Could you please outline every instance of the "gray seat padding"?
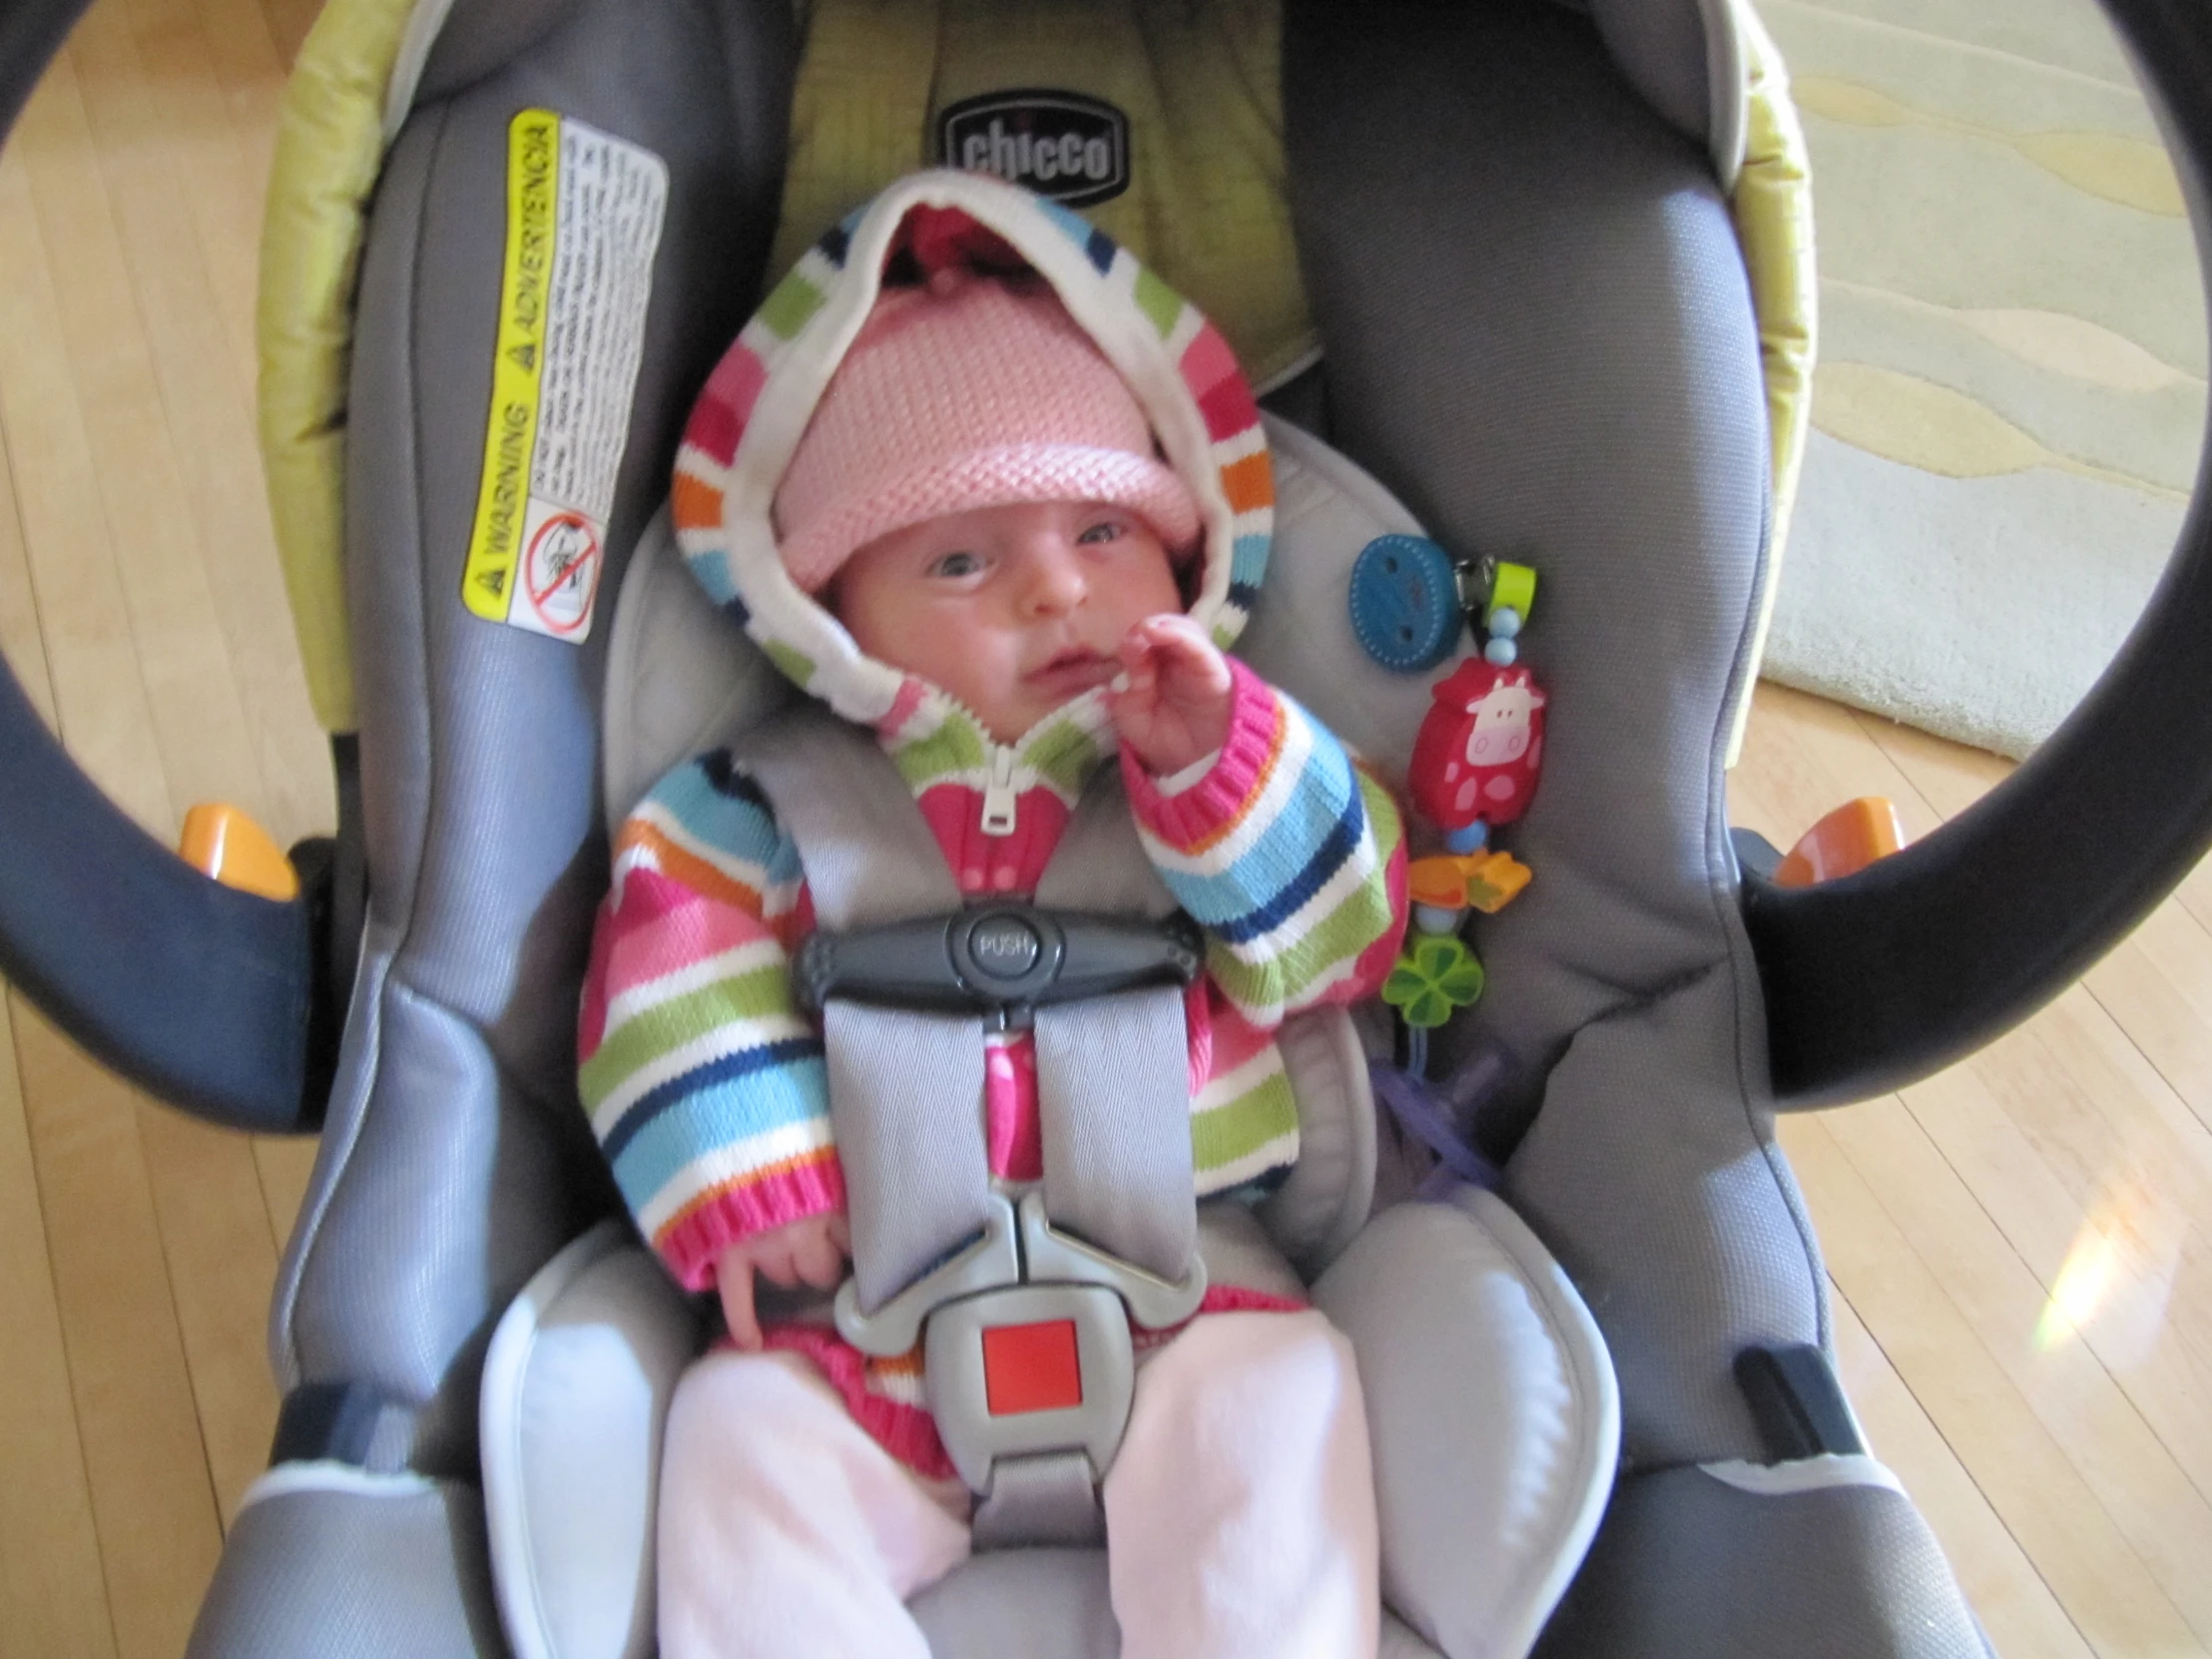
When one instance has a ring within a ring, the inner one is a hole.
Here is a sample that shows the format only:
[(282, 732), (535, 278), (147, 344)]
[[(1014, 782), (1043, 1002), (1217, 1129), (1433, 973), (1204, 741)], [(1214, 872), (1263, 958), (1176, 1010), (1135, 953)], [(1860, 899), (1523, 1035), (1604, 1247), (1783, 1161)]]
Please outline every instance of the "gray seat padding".
[[(1589, 1311), (1531, 1233), (1493, 1195), (1465, 1190), (1451, 1203), (1401, 1204), (1368, 1225), (1316, 1283), (1313, 1299), (1353, 1341), (1368, 1403), (1382, 1533), (1382, 1586), (1398, 1652), (1463, 1659), (1518, 1659), (1527, 1653), (1587, 1549), (1610, 1485), (1618, 1438), (1618, 1394)], [(560, 1253), (502, 1318), (485, 1365), (482, 1409), (485, 1506), (502, 1620), (518, 1659), (649, 1659), (652, 1641), (654, 1512), (660, 1430), (680, 1375), (699, 1342), (702, 1320), (623, 1227), (610, 1221)], [(1023, 1550), (978, 1556), (914, 1599), (914, 1610), (940, 1659), (1086, 1659), (1118, 1649), (1099, 1550)]]
[(1536, 875), (1526, 895), (1479, 929), (1490, 988), (1445, 1043), (1451, 1052), (1490, 1038), (1520, 1057), (1534, 1126), (1509, 1165), (1510, 1197), (1572, 1272), (1600, 1317), (1623, 1382), (1625, 1450), (1634, 1463), (1758, 1455), (1754, 1424), (1729, 1373), (1745, 1344), (1825, 1340), (1820, 1261), (1791, 1178), (1771, 1143), (1759, 986), (1734, 895), (1721, 760), (1764, 574), (1766, 423), (1748, 283), (1727, 211), (1700, 150), (1658, 122), (1597, 50), (1586, 21), (1554, 6), (1386, 4), (1351, 11), (1295, 0), (1287, 12), (1285, 99), (1293, 193), (1308, 291), (1330, 345), (1331, 436), (1452, 549), (1523, 560), (1541, 572), (1525, 653), (1549, 692), (1543, 783), (1510, 844)]
[(668, 202), (627, 446), (609, 528), (610, 586), (644, 523), (666, 496), (676, 435), (698, 381), (756, 301), (780, 185), (792, 42), (783, 4), (636, 5), (630, 0), (573, 0), (522, 57), (419, 107), (387, 156), (360, 274), (347, 454), (348, 601), (354, 634), (370, 900), (362, 955), (319, 1161), (278, 1286), (272, 1341), (281, 1382), (359, 1382), (424, 1412), (410, 1455), (417, 1465), (473, 1475), (476, 1367), (491, 1320), (543, 1261), (617, 1201), (575, 1099), (573, 1019), (593, 908), (607, 877), (596, 741), (605, 629), (580, 647), (481, 622), (458, 603), (484, 444), (505, 225), (506, 127), (516, 109), (549, 105), (656, 152), (669, 168)]
[(1988, 1651), (1927, 1523), (1888, 1471), (1864, 1457), (1808, 1460), (1841, 1465), (1831, 1478), (1771, 1481), (1766, 1490), (1750, 1490), (1707, 1468), (1675, 1468), (1625, 1480), (1616, 1495), (1604, 1540), (1538, 1650), (1543, 1655), (1602, 1653), (1610, 1659), (1656, 1659), (1688, 1653), (1792, 1655), (1792, 1659), (1861, 1659), (1870, 1654), (1937, 1654), (1982, 1659)]

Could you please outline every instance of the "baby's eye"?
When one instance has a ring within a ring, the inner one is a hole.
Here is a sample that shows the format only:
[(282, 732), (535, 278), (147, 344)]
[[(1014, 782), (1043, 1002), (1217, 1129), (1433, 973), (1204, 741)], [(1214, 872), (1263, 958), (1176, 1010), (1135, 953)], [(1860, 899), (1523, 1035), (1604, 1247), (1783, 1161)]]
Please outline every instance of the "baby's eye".
[(959, 550), (940, 555), (928, 563), (925, 574), (931, 578), (958, 580), (980, 573), (985, 566), (981, 557), (971, 551)]
[(1081, 544), (1101, 544), (1120, 539), (1126, 532), (1126, 526), (1119, 520), (1109, 519), (1092, 524), (1083, 530), (1077, 539)]

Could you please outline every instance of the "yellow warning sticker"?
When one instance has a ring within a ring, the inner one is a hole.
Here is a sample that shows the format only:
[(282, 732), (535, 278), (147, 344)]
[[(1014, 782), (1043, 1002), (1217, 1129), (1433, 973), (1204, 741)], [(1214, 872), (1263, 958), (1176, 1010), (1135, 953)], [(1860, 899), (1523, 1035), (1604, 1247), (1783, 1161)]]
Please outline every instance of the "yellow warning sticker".
[(605, 553), (605, 540), (639, 367), (652, 273), (667, 198), (667, 168), (650, 152), (550, 111), (528, 108), (510, 123), (506, 239), (490, 405), (478, 502), (461, 586), (466, 607), (482, 618), (575, 642), (588, 637)]

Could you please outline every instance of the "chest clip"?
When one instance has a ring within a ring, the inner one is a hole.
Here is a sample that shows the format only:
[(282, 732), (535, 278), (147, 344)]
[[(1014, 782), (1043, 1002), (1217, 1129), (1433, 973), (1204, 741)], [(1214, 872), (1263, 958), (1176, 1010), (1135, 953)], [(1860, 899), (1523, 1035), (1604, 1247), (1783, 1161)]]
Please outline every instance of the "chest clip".
[(1044, 908), (1018, 901), (989, 902), (941, 916), (848, 931), (815, 931), (801, 945), (794, 966), (794, 987), (802, 1008), (815, 1014), (832, 997), (915, 1010), (982, 1013), (997, 1030), (1025, 1029), (1036, 1007), (1152, 985), (1192, 982), (1203, 964), (1203, 941), (1197, 923), (1179, 911), (1159, 921)]

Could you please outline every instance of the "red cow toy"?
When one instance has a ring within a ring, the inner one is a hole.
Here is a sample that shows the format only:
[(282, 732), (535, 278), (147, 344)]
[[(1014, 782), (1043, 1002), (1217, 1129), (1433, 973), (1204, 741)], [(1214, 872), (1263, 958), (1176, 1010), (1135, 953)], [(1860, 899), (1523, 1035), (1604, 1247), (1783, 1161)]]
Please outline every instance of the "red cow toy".
[(1455, 836), (1480, 821), (1493, 828), (1511, 823), (1523, 813), (1533, 795), (1539, 771), (1546, 697), (1525, 667), (1502, 667), (1472, 656), (1432, 688), (1433, 703), (1421, 725), (1411, 757), (1408, 783), (1415, 807), (1439, 829)]

